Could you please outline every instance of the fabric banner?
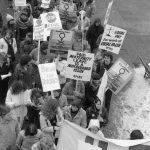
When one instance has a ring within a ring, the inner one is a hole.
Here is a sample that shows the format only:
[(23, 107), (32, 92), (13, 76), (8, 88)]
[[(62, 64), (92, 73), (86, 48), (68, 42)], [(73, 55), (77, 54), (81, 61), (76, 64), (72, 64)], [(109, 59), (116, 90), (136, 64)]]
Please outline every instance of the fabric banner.
[(44, 32), (45, 30), (45, 25), (43, 24), (41, 19), (35, 19), (34, 17), (33, 22), (33, 40), (34, 40), (46, 41), (47, 39), (47, 35), (46, 37), (44, 33), (46, 32)]
[[(59, 141), (58, 143), (57, 150), (79, 150), (80, 146), (88, 146), (84, 143), (88, 143), (94, 146), (95, 148), (95, 146), (100, 149), (94, 149), (97, 150), (136, 150), (150, 150), (150, 139), (140, 140), (117, 140), (105, 138), (100, 137), (91, 133), (86, 129), (82, 128), (81, 127), (69, 122), (65, 120), (62, 124)], [(89, 145), (90, 148), (86, 149), (83, 148), (82, 150), (91, 150)]]
[(99, 48), (105, 50), (112, 52), (116, 54), (119, 54), (120, 50), (122, 45), (127, 31), (123, 29), (113, 26), (107, 24), (105, 27), (105, 29), (100, 43)]
[(45, 32), (47, 36), (50, 36), (50, 31), (53, 29), (62, 29), (62, 26), (59, 14), (56, 10), (55, 12), (50, 12), (41, 14), (41, 17), (42, 21), (45, 25)]
[(38, 66), (40, 74), (42, 85), (44, 93), (45, 92), (51, 91), (55, 90), (60, 89), (60, 86), (56, 70), (56, 67), (54, 63), (47, 63), (43, 64), (39, 64)]
[(26, 6), (26, 0), (15, 0), (15, 6)]
[(69, 49), (72, 49), (73, 36), (73, 32), (72, 31), (64, 30), (52, 30), (50, 34), (49, 43), (49, 47), (50, 53), (53, 52), (59, 54), (67, 54)]
[(115, 95), (119, 93), (122, 88), (131, 80), (134, 74), (134, 72), (133, 68), (128, 65), (122, 58), (119, 58), (108, 71), (108, 86), (109, 88)]
[(66, 77), (71, 79), (85, 81), (90, 81), (91, 77), (92, 68), (94, 59), (94, 54), (81, 52), (73, 51), (69, 50), (68, 53), (67, 63), (67, 67), (66, 72), (67, 72)]
[(98, 91), (97, 96), (101, 101), (102, 105), (104, 101), (105, 90), (106, 90), (108, 78), (107, 72), (105, 69), (104, 75), (103, 75), (101, 83)]

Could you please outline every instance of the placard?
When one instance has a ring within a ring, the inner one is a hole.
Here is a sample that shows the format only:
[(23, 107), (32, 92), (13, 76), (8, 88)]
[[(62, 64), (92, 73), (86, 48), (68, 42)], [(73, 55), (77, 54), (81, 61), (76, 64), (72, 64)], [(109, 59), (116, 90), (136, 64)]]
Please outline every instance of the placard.
[(78, 143), (78, 149), (76, 150), (101, 150), (103, 149), (96, 146), (92, 145), (88, 143), (86, 143), (82, 141), (79, 140)]
[(60, 18), (64, 20), (71, 20), (75, 18), (76, 17), (77, 17), (76, 13), (74, 9), (75, 8), (75, 4), (74, 3), (70, 3), (62, 1), (61, 1), (59, 6), (59, 10)]
[(109, 19), (109, 17), (113, 3), (113, 0), (110, 2), (109, 2), (107, 10), (105, 17), (104, 23), (104, 27), (106, 25)]
[(120, 50), (122, 45), (127, 31), (123, 29), (113, 26), (107, 24), (105, 27), (105, 29), (100, 43), (99, 48), (105, 50), (112, 52), (116, 54), (119, 54)]
[(50, 34), (49, 43), (49, 47), (50, 53), (63, 54), (67, 54), (69, 49), (72, 49), (73, 36), (73, 32), (72, 31), (64, 30), (52, 30)]
[(26, 6), (26, 0), (15, 0), (15, 6)]
[(40, 76), (43, 89), (43, 92), (53, 91), (54, 90), (60, 89), (60, 86), (58, 77), (56, 71), (56, 67), (54, 63), (47, 63), (43, 64), (40, 64), (38, 65)]
[(33, 22), (33, 40), (34, 40), (46, 41), (47, 39), (47, 35), (46, 37), (44, 33), (46, 32), (44, 32), (45, 30), (45, 26), (42, 21), (41, 19), (35, 19), (34, 17)]
[(122, 88), (131, 80), (134, 74), (134, 72), (133, 68), (132, 68), (121, 58), (119, 58), (108, 71), (108, 86), (109, 88), (115, 95), (119, 93)]
[(101, 101), (102, 105), (103, 105), (105, 92), (107, 85), (108, 77), (106, 69), (105, 71), (102, 78), (101, 83), (99, 87), (98, 94), (97, 92), (97, 96)]
[(41, 7), (45, 8), (49, 8), (49, 7), (51, 0), (42, 0), (42, 2)]
[(92, 68), (94, 59), (94, 54), (81, 52), (75, 51), (73, 51), (69, 50), (68, 53), (67, 63), (67, 67), (66, 72), (67, 72), (66, 77), (72, 79), (84, 81), (90, 81), (91, 77)]
[(55, 12), (50, 12), (42, 14), (41, 15), (42, 22), (45, 24), (45, 32), (47, 36), (50, 36), (50, 31), (53, 29), (62, 29), (62, 26), (59, 14), (56, 10)]

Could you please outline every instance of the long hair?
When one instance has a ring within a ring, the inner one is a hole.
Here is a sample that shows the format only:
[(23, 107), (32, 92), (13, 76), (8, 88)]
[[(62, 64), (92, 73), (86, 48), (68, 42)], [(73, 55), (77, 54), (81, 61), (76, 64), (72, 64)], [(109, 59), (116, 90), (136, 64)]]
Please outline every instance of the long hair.
[(27, 85), (21, 80), (16, 80), (11, 84), (10, 89), (11, 87), (11, 93), (14, 95), (16, 95), (27, 90)]
[(42, 106), (41, 110), (44, 116), (49, 120), (53, 119), (57, 113), (58, 107), (58, 101), (55, 99), (49, 99), (47, 100), (46, 100)]
[(33, 124), (28, 124), (26, 128), (25, 129), (25, 136), (32, 136), (36, 135), (38, 131), (37, 127)]

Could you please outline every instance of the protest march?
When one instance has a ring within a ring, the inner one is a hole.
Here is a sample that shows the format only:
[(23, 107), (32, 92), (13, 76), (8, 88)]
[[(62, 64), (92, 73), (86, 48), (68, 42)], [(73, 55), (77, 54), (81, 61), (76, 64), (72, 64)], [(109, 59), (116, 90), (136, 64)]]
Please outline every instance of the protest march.
[[(148, 13), (149, 9), (148, 0), (141, 1), (136, 1), (110, 0), (106, 1), (102, 0), (1, 0), (0, 12), (0, 150), (94, 150), (150, 150), (150, 79), (150, 63), (145, 58), (149, 57), (145, 47), (146, 39), (150, 34), (144, 30), (149, 24), (149, 19), (143, 15)], [(138, 39), (140, 39), (136, 44), (141, 46), (136, 47), (134, 42)], [(135, 54), (132, 56), (134, 47), (137, 48)], [(6, 8), (1, 8), (6, 5)]]

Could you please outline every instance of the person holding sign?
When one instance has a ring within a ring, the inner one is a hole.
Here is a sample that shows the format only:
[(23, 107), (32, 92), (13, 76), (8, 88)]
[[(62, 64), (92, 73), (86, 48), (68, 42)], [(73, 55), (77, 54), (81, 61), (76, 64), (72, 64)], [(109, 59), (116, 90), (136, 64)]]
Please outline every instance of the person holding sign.
[(66, 94), (67, 98), (68, 104), (71, 104), (76, 96), (82, 99), (84, 99), (85, 93), (85, 87), (83, 82), (82, 81), (78, 81), (77, 87), (76, 84), (77, 83), (76, 80), (71, 79), (70, 82), (66, 83), (62, 91), (65, 96)]

